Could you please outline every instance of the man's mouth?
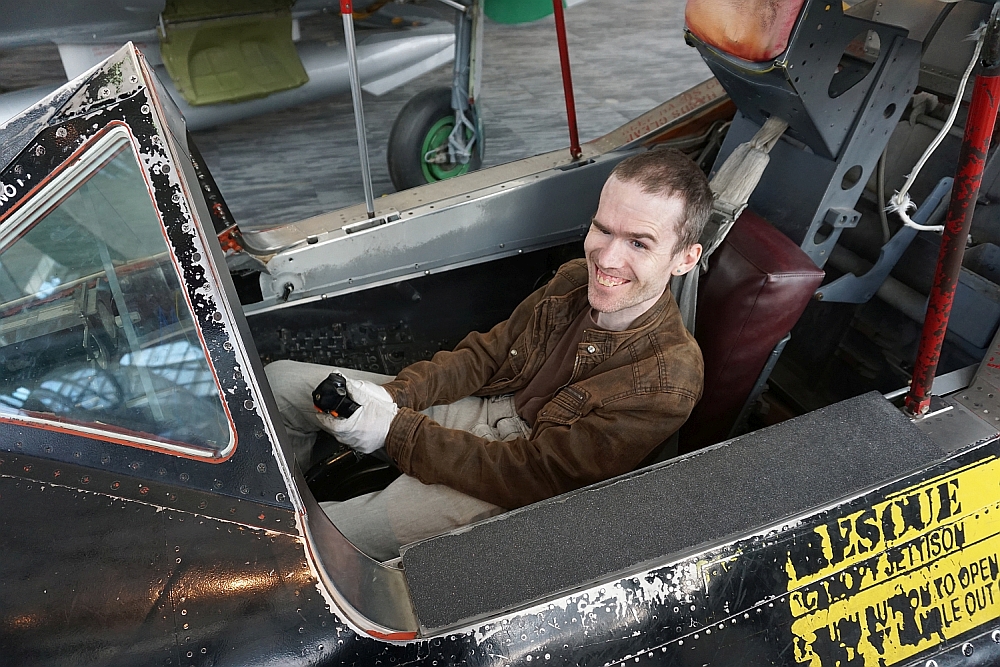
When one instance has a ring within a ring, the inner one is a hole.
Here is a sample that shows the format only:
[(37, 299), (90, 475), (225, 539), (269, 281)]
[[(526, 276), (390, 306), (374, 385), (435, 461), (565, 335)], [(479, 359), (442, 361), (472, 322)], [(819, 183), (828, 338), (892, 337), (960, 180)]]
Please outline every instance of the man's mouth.
[(608, 287), (613, 287), (622, 285), (630, 282), (629, 280), (609, 275), (605, 273), (595, 266), (595, 276), (598, 283), (603, 286)]

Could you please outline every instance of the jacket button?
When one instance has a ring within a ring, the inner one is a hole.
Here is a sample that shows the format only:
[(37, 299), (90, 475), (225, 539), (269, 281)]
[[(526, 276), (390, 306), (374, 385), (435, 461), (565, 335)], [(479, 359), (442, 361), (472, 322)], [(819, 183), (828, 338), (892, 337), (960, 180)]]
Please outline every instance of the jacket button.
[(596, 352), (596, 347), (592, 345), (588, 345), (587, 350), (588, 353), (592, 354)]
[(517, 356), (517, 354), (518, 354), (516, 349), (511, 349), (510, 352), (511, 356)]

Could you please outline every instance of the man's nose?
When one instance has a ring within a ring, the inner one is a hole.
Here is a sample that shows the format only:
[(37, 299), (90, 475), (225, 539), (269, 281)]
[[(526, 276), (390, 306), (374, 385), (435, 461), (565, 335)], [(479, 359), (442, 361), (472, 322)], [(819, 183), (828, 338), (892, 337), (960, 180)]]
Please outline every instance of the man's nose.
[(624, 251), (623, 242), (619, 239), (611, 238), (600, 250), (598, 256), (599, 263), (605, 268), (618, 268), (622, 266), (624, 261)]

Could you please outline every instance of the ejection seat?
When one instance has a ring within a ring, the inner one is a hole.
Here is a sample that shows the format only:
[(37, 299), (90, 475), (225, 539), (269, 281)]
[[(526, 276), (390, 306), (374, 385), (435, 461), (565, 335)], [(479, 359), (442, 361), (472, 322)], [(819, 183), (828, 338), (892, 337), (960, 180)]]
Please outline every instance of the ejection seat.
[(686, 40), (697, 48), (738, 109), (714, 167), (715, 172), (741, 145), (750, 141), (769, 117), (787, 122), (784, 138), (769, 148), (770, 166), (760, 174), (769, 157), (765, 149), (755, 171), (736, 197), (719, 197), (703, 245), (708, 247), (749, 202), (748, 207), (711, 258), (708, 273), (700, 281), (695, 333), (705, 357), (705, 389), (701, 400), (680, 433), (678, 451), (685, 453), (728, 438), (748, 403), (760, 389), (791, 330), (823, 279), (823, 267), (844, 228), (856, 225), (860, 217), (854, 207), (916, 85), (921, 46), (901, 28), (846, 14), (841, 3), (821, 0), (688, 0), (686, 10)]

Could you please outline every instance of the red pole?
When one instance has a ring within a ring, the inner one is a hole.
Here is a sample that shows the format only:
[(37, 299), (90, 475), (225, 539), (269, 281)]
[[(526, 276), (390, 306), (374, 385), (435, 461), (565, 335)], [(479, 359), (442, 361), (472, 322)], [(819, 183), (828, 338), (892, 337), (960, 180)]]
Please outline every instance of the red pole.
[(998, 60), (989, 61), (990, 54), (996, 54), (997, 33), (991, 20), (983, 51), (985, 69), (976, 77), (948, 211), (936, 270), (933, 282), (909, 392), (905, 398), (905, 408), (911, 415), (925, 414), (929, 408), (931, 387), (935, 376), (946, 331), (976, 202), (1000, 102), (1000, 74), (997, 70)]
[(560, 59), (570, 138), (570, 150), (573, 160), (579, 159), (582, 154), (578, 133), (575, 106), (571, 76), (569, 57), (562, 0), (553, 0), (554, 15)]

